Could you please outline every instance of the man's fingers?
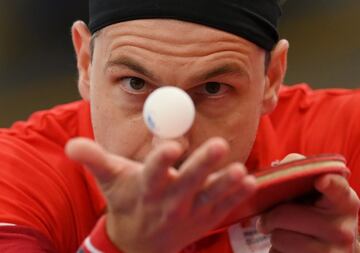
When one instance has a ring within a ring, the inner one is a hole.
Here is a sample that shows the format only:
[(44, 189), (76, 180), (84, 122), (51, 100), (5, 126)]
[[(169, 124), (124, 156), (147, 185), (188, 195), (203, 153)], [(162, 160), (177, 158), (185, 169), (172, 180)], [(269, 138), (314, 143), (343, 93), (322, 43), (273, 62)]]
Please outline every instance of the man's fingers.
[(193, 192), (200, 188), (206, 179), (208, 175), (216, 169), (219, 164), (225, 157), (229, 152), (229, 146), (223, 139), (219, 138), (212, 138), (204, 144), (191, 155), (184, 163), (180, 168), (179, 175), (178, 183), (177, 187), (181, 190), (182, 188), (188, 192)]
[(224, 218), (236, 207), (256, 191), (256, 180), (253, 176), (247, 175), (238, 184), (234, 190), (234, 191), (229, 194), (222, 199), (218, 201), (214, 207), (213, 211), (216, 216), (221, 216)]
[(348, 220), (335, 220), (334, 215), (325, 215), (321, 212), (317, 211), (313, 207), (309, 206), (294, 204), (283, 204), (277, 207), (276, 207), (268, 212), (261, 215), (257, 223), (257, 227), (258, 231), (267, 234), (279, 229), (296, 232), (325, 240), (323, 241), (342, 243), (351, 241), (353, 238), (353, 232), (352, 228), (349, 224)]
[[(319, 253), (330, 252), (331, 246), (327, 243), (320, 241), (316, 238), (304, 234), (286, 230), (279, 229), (274, 231), (271, 235), (271, 241), (272, 249), (270, 252), (280, 252), (303, 253)], [(336, 250), (332, 251), (333, 252), (341, 252)]]
[(100, 184), (105, 184), (109, 182), (114, 179), (119, 170), (115, 166), (123, 167), (121, 162), (130, 163), (130, 162), (120, 158), (116, 158), (112, 155), (108, 154), (100, 145), (91, 140), (84, 138), (76, 138), (71, 140), (66, 144), (65, 151), (69, 158), (85, 165), (97, 179)]
[[(195, 200), (195, 204), (194, 208), (202, 208), (203, 204), (209, 206), (208, 202), (210, 200), (214, 203), (218, 202), (228, 195), (237, 190), (238, 187), (242, 182), (247, 173), (246, 169), (241, 163), (235, 163), (230, 165), (225, 169), (212, 174), (210, 176), (205, 184), (204, 189), (200, 191), (197, 195)], [(204, 201), (206, 198), (208, 201)]]
[(170, 178), (169, 172), (170, 174), (169, 168), (174, 165), (177, 160), (179, 159), (183, 152), (182, 148), (177, 142), (168, 142), (163, 144), (158, 148), (149, 154), (150, 155), (146, 158), (144, 171), (145, 189), (150, 190), (154, 192), (161, 189), (166, 185)]
[(239, 164), (233, 164), (223, 171), (219, 171), (220, 175), (216, 176), (209, 185), (208, 185), (195, 196), (192, 208), (192, 212), (198, 215), (200, 214), (201, 219), (208, 217), (205, 221), (207, 225), (208, 225), (212, 228), (219, 225), (230, 213), (246, 199), (256, 191), (256, 181), (254, 177), (246, 174), (246, 170)]
[(328, 209), (334, 209), (334, 211), (357, 212), (359, 208), (359, 199), (354, 191), (352, 190), (347, 181), (343, 176), (332, 174), (327, 174), (320, 177), (315, 181), (315, 187), (319, 192), (323, 194), (323, 196), (316, 204), (316, 206), (321, 208)]

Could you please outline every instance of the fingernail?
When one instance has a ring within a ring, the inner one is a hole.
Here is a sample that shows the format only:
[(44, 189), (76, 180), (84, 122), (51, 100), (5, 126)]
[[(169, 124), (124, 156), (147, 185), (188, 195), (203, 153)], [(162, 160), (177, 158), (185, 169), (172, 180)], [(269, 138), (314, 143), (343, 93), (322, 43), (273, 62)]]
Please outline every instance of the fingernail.
[(331, 182), (331, 180), (327, 177), (323, 177), (321, 178), (317, 181), (315, 185), (316, 185), (317, 190), (321, 191), (321, 192), (327, 189), (329, 186)]
[(247, 172), (244, 166), (240, 164), (235, 164), (233, 165), (232, 165), (230, 173), (231, 176), (234, 180), (238, 180), (243, 178), (247, 173)]
[(257, 182), (255, 177), (251, 175), (247, 175), (244, 180), (244, 184), (247, 186), (250, 191), (254, 191), (256, 190)]
[(256, 185), (257, 179), (256, 181), (256, 177), (252, 175), (248, 175), (246, 179), (249, 184), (251, 184)]

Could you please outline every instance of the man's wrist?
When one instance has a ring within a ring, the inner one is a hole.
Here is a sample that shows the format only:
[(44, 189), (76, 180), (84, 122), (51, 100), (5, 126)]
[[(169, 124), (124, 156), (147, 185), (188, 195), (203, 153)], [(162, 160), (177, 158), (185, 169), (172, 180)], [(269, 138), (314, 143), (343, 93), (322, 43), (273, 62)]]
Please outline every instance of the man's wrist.
[(111, 241), (107, 233), (106, 226), (106, 216), (102, 216), (99, 220), (89, 236), (85, 239), (81, 247), (82, 251), (80, 250), (77, 252), (87, 252), (94, 253), (98, 252), (115, 253), (122, 253)]

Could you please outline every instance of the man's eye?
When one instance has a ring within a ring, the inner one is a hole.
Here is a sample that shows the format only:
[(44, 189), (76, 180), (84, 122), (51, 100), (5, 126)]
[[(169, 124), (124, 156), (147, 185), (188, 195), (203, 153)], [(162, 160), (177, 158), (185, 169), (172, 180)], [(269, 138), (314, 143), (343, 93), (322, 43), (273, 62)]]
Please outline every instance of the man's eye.
[(209, 82), (205, 84), (201, 86), (200, 85), (198, 92), (205, 95), (217, 97), (217, 96), (221, 96), (226, 93), (229, 89), (230, 88), (228, 85), (217, 82)]
[(219, 83), (214, 82), (210, 82), (206, 84), (205, 83), (204, 89), (207, 93), (212, 94), (216, 94), (220, 91), (221, 87), (221, 84)]
[(145, 93), (149, 90), (149, 86), (143, 79), (135, 77), (125, 77), (120, 80), (122, 87), (123, 88), (128, 92), (136, 94), (141, 93)]

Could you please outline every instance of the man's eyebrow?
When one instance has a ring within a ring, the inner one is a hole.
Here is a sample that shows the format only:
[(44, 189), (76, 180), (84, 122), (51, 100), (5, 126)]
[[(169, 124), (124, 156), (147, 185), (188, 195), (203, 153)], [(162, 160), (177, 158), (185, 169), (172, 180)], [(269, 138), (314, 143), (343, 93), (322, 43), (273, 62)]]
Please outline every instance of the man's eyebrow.
[(207, 71), (194, 78), (195, 80), (200, 81), (206, 80), (222, 75), (232, 73), (238, 73), (245, 76), (245, 77), (249, 77), (248, 72), (243, 69), (245, 68), (243, 68), (237, 64), (233, 63), (227, 63), (222, 65), (221, 65), (214, 68), (209, 71)]
[(121, 56), (121, 57), (115, 59), (111, 59), (106, 63), (105, 70), (111, 67), (122, 67), (124, 66), (140, 74), (148, 77), (153, 78), (154, 76), (152, 73), (139, 63), (135, 60), (131, 58), (125, 56)]

